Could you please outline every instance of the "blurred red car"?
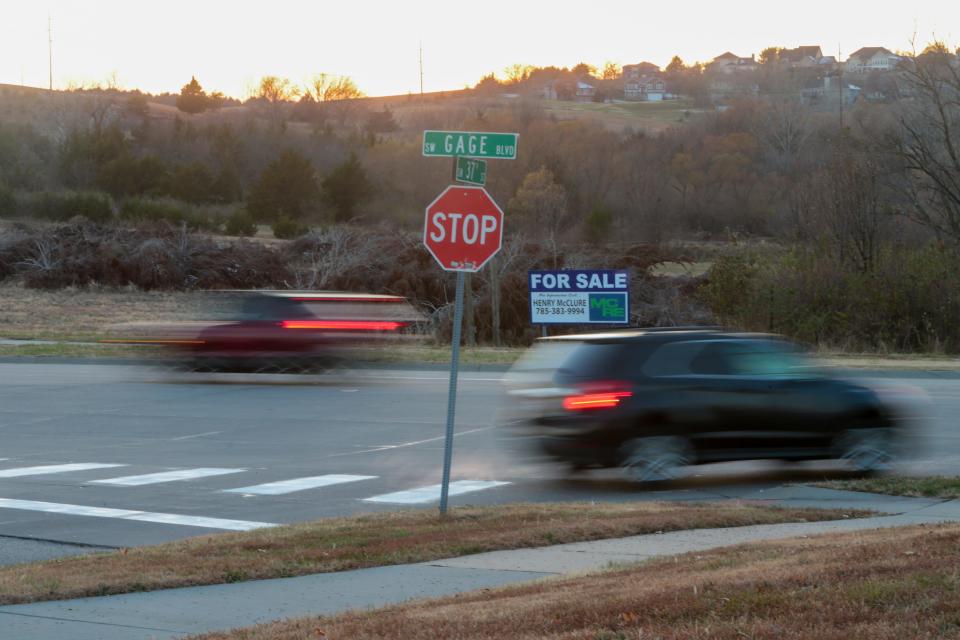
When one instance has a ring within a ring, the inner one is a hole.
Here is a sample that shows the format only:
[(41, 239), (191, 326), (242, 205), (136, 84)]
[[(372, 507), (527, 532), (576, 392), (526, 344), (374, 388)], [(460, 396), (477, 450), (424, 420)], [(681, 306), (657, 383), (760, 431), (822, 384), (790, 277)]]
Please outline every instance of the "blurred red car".
[(225, 291), (210, 293), (206, 301), (210, 320), (159, 325), (127, 325), (126, 330), (141, 334), (121, 342), (162, 345), (175, 347), (183, 364), (191, 370), (274, 372), (326, 371), (356, 357), (358, 347), (374, 347), (399, 340), (416, 338), (415, 327), (425, 319), (403, 297), (360, 293), (297, 291)]

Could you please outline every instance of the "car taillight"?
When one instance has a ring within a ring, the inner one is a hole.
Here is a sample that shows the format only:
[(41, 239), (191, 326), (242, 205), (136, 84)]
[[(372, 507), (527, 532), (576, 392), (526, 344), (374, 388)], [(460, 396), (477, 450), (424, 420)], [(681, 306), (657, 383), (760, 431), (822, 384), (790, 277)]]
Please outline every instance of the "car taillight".
[(323, 320), (287, 320), (280, 323), (282, 328), (289, 329), (341, 330), (362, 331), (395, 331), (405, 326), (406, 323), (393, 321), (385, 321)]
[(568, 411), (580, 411), (615, 408), (626, 398), (632, 397), (633, 393), (627, 389), (627, 385), (623, 383), (594, 383), (580, 388), (578, 393), (566, 396), (563, 400), (562, 407)]

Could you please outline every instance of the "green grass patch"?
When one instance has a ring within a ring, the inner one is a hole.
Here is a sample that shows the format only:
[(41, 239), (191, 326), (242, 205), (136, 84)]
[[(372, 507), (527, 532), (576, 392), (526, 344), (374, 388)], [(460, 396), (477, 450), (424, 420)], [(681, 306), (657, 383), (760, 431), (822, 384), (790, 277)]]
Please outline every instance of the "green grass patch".
[(960, 477), (950, 476), (905, 477), (897, 476), (884, 476), (884, 477), (843, 480), (835, 480), (812, 483), (813, 486), (832, 489), (866, 492), (886, 495), (948, 499), (955, 499), (960, 498)]

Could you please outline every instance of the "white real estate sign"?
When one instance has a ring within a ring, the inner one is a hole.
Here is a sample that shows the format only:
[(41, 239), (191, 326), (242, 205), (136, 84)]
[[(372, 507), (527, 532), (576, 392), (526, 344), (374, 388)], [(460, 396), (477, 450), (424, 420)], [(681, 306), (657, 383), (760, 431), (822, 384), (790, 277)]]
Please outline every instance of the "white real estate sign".
[(531, 324), (629, 324), (629, 280), (627, 271), (617, 270), (536, 270), (528, 272), (528, 280), (531, 310)]

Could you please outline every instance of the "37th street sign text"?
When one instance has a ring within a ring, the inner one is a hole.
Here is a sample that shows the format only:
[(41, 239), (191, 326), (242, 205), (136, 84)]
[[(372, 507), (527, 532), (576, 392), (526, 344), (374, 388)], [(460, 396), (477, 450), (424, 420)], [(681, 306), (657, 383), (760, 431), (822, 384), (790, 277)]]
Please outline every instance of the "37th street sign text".
[(518, 134), (512, 133), (465, 132), (447, 131), (436, 131), (428, 130), (424, 132), (423, 143), (423, 156), (487, 158), (498, 159), (516, 159)]

